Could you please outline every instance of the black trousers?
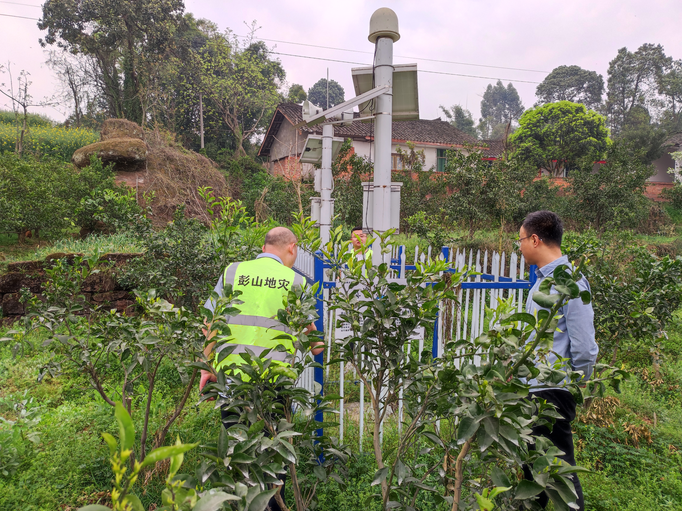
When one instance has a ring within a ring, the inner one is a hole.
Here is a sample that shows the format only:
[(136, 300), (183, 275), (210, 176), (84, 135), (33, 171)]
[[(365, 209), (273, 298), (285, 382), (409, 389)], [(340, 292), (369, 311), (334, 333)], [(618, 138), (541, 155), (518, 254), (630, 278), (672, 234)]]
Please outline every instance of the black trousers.
[[(237, 424), (237, 422), (227, 420), (230, 414), (224, 409), (221, 409), (221, 419), (224, 427), (227, 429)], [(282, 511), (275, 497), (272, 497), (269, 502), (267, 510), (268, 509), (271, 511)], [(282, 483), (280, 494), (283, 501), (285, 494), (286, 474), (282, 474), (277, 476)], [(268, 433), (266, 430), (266, 434)]]
[[(554, 405), (563, 419), (557, 419), (551, 431), (547, 426), (533, 427), (533, 434), (549, 439), (559, 449), (565, 453), (561, 458), (572, 466), (576, 465), (571, 424), (576, 415), (576, 403), (571, 393), (565, 390), (544, 390), (546, 391), (531, 392), (530, 397), (536, 396)], [(576, 473), (569, 475), (573, 482), (578, 499), (579, 511), (584, 511), (585, 507), (582, 486)], [(544, 509), (549, 501), (548, 494), (541, 492), (538, 502)], [(524, 475), (527, 480), (532, 480), (532, 473), (529, 466), (523, 466)]]

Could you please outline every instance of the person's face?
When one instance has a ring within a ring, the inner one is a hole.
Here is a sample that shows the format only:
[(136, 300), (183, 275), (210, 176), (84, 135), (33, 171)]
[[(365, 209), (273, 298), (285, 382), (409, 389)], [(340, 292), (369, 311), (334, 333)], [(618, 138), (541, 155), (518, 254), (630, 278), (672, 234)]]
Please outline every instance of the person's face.
[(363, 231), (359, 230), (356, 230), (351, 232), (351, 239), (353, 247), (357, 250), (361, 248), (366, 241), (367, 237)]
[(535, 264), (536, 254), (539, 243), (541, 241), (536, 234), (529, 235), (522, 226), (519, 231), (519, 236), (515, 243), (523, 255), (528, 264)]

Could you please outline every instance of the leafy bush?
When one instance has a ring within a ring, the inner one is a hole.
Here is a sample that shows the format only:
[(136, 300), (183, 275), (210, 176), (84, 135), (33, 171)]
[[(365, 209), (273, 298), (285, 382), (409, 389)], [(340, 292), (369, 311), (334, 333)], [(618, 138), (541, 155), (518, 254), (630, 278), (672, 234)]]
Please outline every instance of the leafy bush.
[(673, 187), (663, 189), (661, 193), (662, 197), (667, 200), (672, 207), (679, 211), (682, 211), (682, 183), (677, 182)]
[[(23, 146), (25, 154), (31, 154), (38, 157), (54, 158), (63, 162), (70, 162), (73, 153), (80, 148), (99, 141), (99, 133), (81, 128), (68, 128), (37, 124), (29, 128), (24, 137)], [(17, 137), (17, 130), (14, 125), (0, 122), (0, 153), (14, 151)]]
[(27, 392), (24, 392), (23, 399), (15, 402), (9, 402), (4, 399), (4, 403), (0, 402), (0, 410), (3, 403), (14, 416), (13, 420), (0, 417), (0, 476), (7, 477), (13, 475), (31, 452), (33, 445), (39, 444), (40, 440), (35, 428), (40, 420), (41, 409), (33, 403), (33, 398), (27, 398)]
[[(115, 186), (113, 172), (96, 159), (87, 167), (77, 170), (70, 164), (54, 159), (40, 159), (32, 157), (20, 158), (11, 153), (0, 154), (0, 232), (11, 232), (18, 233), (21, 241), (27, 231), (46, 231), (54, 233), (75, 225), (89, 226), (94, 222), (92, 214), (100, 212), (99, 205), (96, 211), (83, 208), (82, 201), (89, 199), (107, 202), (104, 193), (121, 194), (123, 190)], [(108, 214), (115, 217), (114, 211), (119, 207), (108, 207)]]
[(619, 349), (624, 348), (629, 351), (644, 348), (646, 352), (655, 349), (663, 332), (671, 321), (675, 312), (682, 304), (682, 257), (672, 258), (668, 256), (659, 258), (644, 248), (635, 245), (631, 234), (613, 232), (599, 239), (593, 231), (582, 235), (569, 234), (564, 238), (563, 251), (573, 260), (584, 258), (590, 262), (585, 266), (585, 274), (591, 285), (594, 301), (596, 335), (602, 358), (611, 354), (611, 363), (615, 363)]
[(579, 165), (577, 170), (570, 172), (569, 177), (570, 186), (567, 191), (568, 201), (566, 215), (577, 221), (583, 228), (591, 227), (599, 231), (618, 228), (634, 228), (649, 213), (648, 201), (644, 195), (647, 179), (655, 173), (653, 166), (642, 162), (639, 151), (620, 142), (614, 142), (608, 150), (605, 164), (600, 165), (596, 172), (593, 171), (594, 163), (592, 159), (586, 159)]

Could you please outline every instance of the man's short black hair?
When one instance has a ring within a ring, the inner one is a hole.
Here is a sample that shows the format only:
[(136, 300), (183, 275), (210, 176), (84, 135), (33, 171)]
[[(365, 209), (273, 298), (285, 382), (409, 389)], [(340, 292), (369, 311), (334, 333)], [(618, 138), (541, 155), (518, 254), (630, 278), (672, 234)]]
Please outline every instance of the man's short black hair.
[(563, 224), (561, 219), (556, 213), (545, 210), (529, 213), (521, 224), (527, 236), (536, 235), (544, 242), (549, 245), (557, 246), (561, 246), (563, 231)]
[(354, 227), (351, 231), (351, 233), (359, 230), (360, 231), (364, 231), (363, 227), (361, 226), (358, 226)]

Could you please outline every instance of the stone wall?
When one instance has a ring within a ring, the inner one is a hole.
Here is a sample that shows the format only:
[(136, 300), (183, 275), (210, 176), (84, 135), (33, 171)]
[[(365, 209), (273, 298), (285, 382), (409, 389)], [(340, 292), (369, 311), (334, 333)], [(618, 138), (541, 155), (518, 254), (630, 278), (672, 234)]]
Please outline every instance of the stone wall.
[[(50, 260), (63, 257), (74, 258), (75, 254), (54, 254), (41, 261), (30, 261), (9, 263), (7, 272), (0, 275), (0, 305), (3, 321), (11, 322), (24, 314), (24, 306), (19, 301), (21, 288), (27, 288), (35, 295), (41, 298), (44, 285), (48, 277), (44, 271), (45, 267), (50, 267)], [(103, 306), (122, 312), (133, 313), (135, 296), (131, 291), (122, 287), (116, 280), (116, 269), (140, 254), (104, 254), (100, 260), (114, 263), (111, 268), (88, 276), (83, 285), (82, 292), (88, 302), (96, 306)]]

